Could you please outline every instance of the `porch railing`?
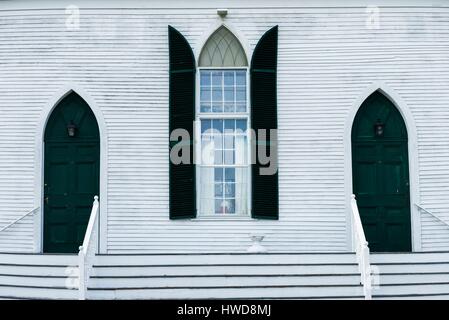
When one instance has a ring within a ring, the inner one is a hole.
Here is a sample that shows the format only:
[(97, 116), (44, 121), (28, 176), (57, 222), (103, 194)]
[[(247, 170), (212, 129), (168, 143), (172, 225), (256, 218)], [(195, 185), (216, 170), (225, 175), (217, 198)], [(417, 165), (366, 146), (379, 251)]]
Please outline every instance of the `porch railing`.
[(98, 196), (95, 196), (87, 228), (83, 242), (82, 246), (79, 247), (78, 259), (79, 275), (79, 300), (85, 300), (87, 295), (87, 288), (89, 277), (90, 272), (97, 249), (98, 233), (98, 221), (99, 205)]
[(35, 213), (40, 207), (37, 207), (29, 211), (15, 220), (1, 228), (0, 229), (0, 233), (6, 230), (17, 223), (22, 220), (26, 217)]
[(367, 300), (372, 299), (372, 281), (371, 274), (372, 276), (370, 261), (370, 252), (363, 228), (357, 204), (356, 200), (355, 195), (351, 195), (351, 200), (352, 223), (353, 233), (353, 242), (355, 249), (358, 264), (359, 272), (361, 276), (360, 282), (363, 286), (364, 295)]

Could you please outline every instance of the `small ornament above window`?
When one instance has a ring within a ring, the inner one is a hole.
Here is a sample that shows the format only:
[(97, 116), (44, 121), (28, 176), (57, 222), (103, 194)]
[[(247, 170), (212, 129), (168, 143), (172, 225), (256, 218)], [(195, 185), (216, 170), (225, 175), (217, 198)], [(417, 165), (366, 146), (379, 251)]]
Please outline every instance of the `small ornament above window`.
[(217, 9), (217, 14), (222, 18), (226, 17), (228, 13), (228, 9)]

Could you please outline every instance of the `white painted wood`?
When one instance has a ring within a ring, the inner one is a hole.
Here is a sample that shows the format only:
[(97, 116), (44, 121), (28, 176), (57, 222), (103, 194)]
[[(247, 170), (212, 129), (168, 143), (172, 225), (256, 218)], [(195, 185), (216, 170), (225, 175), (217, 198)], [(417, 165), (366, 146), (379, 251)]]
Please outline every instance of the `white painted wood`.
[(326, 274), (357, 274), (358, 270), (356, 265), (341, 265), (337, 268), (333, 265), (319, 265), (315, 266), (305, 265), (287, 265), (273, 266), (269, 265), (251, 266), (244, 266), (240, 265), (232, 266), (225, 266), (197, 266), (193, 269), (192, 266), (175, 266), (165, 267), (151, 266), (107, 267), (95, 268), (92, 275), (97, 276), (125, 276), (129, 274), (145, 276), (146, 277), (164, 274), (168, 276), (181, 276), (194, 275), (199, 276), (210, 275), (217, 276), (222, 275), (226, 276), (241, 275), (245, 275), (249, 276), (256, 275), (265, 275), (282, 274), (286, 275), (305, 274), (309, 275)]
[(114, 266), (131, 264), (135, 266), (144, 265), (181, 265), (179, 264), (201, 266), (210, 264), (233, 265), (263, 265), (269, 263), (273, 265), (284, 264), (300, 264), (304, 265), (317, 264), (331, 265), (340, 264), (356, 264), (353, 254), (334, 254), (330, 253), (308, 254), (288, 253), (290, 254), (248, 254), (217, 254), (213, 255), (207, 254), (191, 254), (187, 255), (183, 254), (177, 255), (172, 254), (164, 255), (106, 255), (96, 256), (95, 261), (95, 266)]
[(267, 299), (274, 298), (278, 299), (287, 298), (293, 299), (325, 297), (332, 297), (332, 295), (339, 297), (361, 297), (361, 288), (356, 286), (326, 287), (327, 286), (307, 287), (287, 287), (249, 288), (242, 290), (238, 288), (216, 288), (204, 290), (205, 289), (171, 289), (173, 288), (165, 289), (160, 288), (156, 289), (128, 290), (102, 291), (92, 291), (92, 297), (99, 299), (153, 299), (157, 300), (162, 299), (180, 299), (184, 300), (195, 299), (223, 299), (231, 297), (233, 299)]
[(277, 276), (269, 277), (265, 276), (257, 277), (248, 277), (244, 278), (238, 277), (206, 277), (202, 278), (176, 277), (169, 278), (165, 277), (153, 278), (91, 278), (89, 284), (91, 288), (101, 289), (114, 288), (131, 288), (154, 287), (177, 287), (181, 286), (194, 288), (197, 287), (232, 287), (246, 285), (260, 287), (278, 285), (308, 286), (317, 285), (353, 285), (358, 283), (359, 279), (359, 275), (327, 276), (302, 276)]
[(16, 254), (0, 253), (0, 264), (12, 264), (35, 265), (57, 266), (64, 265), (77, 265), (77, 255), (61, 255), (47, 254), (43, 255), (39, 254)]
[(378, 289), (373, 289), (373, 296), (375, 300), (376, 297), (382, 298), (382, 296), (395, 296), (397, 297), (403, 295), (418, 295), (439, 294), (443, 294), (448, 295), (449, 291), (449, 283), (440, 284), (434, 283), (427, 284), (403, 285), (388, 285), (382, 286)]
[(426, 263), (433, 262), (449, 262), (449, 252), (427, 252), (423, 253), (414, 253), (416, 254), (404, 253), (385, 254), (379, 253), (371, 254), (371, 260), (372, 264), (385, 263), (403, 263), (426, 262)]
[[(446, 58), (449, 48), (445, 31), (449, 26), (449, 8), (445, 1), (381, 1), (381, 28), (377, 30), (366, 29), (365, 1), (345, 1), (344, 6), (326, 1), (260, 1), (256, 7), (232, 0), (229, 4), (201, 1), (192, 5), (172, 0), (151, 4), (133, 0), (129, 2), (108, 1), (82, 2), (81, 28), (76, 31), (65, 30), (64, 3), (52, 0), (36, 1), (1, 1), (0, 9), (0, 226), (17, 218), (28, 209), (41, 205), (42, 171), (42, 134), (48, 113), (69, 90), (74, 90), (86, 100), (96, 115), (102, 136), (101, 162), (100, 253), (243, 252), (250, 246), (249, 233), (266, 233), (263, 244), (270, 252), (327, 251), (344, 252), (352, 249), (348, 197), (351, 185), (347, 164), (351, 157), (347, 147), (351, 123), (348, 119), (366, 92), (374, 86), (389, 94), (404, 116), (409, 131), (410, 171), (413, 200), (446, 220), (449, 216), (449, 118), (448, 101), (449, 65)], [(216, 12), (219, 3), (230, 10), (223, 22), (237, 34), (249, 56), (263, 33), (279, 23), (279, 63), (278, 68), (280, 220), (275, 221), (197, 219), (185, 221), (169, 221), (168, 216), (168, 54), (167, 25), (171, 24), (184, 34), (196, 53), (208, 33), (219, 23)], [(0, 236), (0, 251), (41, 252), (42, 215), (36, 215), (36, 220), (26, 218)], [(430, 216), (413, 213), (413, 247), (415, 251), (449, 250), (449, 231)]]
[(73, 299), (77, 298), (78, 290), (71, 290), (64, 288), (38, 288), (23, 286), (12, 286), (0, 285), (0, 299), (4, 298), (27, 299)]

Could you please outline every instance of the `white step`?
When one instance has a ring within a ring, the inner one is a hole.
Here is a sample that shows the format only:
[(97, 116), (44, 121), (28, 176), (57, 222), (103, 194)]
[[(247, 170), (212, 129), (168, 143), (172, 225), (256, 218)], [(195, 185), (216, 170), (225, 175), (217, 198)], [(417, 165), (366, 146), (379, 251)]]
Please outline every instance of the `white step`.
[(394, 284), (413, 284), (440, 283), (445, 281), (449, 281), (449, 273), (415, 273), (411, 274), (381, 274), (379, 278), (381, 285)]
[(0, 264), (5, 264), (28, 265), (42, 265), (50, 266), (52, 265), (59, 266), (78, 265), (78, 259), (77, 255), (67, 255), (45, 254), (24, 254), (4, 253), (0, 253)]
[(77, 264), (78, 260), (76, 255), (58, 255), (18, 254), (0, 253), (0, 299), (78, 299), (79, 291), (77, 290), (78, 284), (78, 271)]
[[(414, 295), (408, 295), (396, 296), (382, 297), (381, 299), (384, 300), (449, 300), (449, 294), (442, 295), (440, 294), (432, 294), (426, 295), (420, 294), (416, 294)], [(373, 299), (380, 299), (380, 298), (373, 297), (375, 298)]]
[[(387, 264), (373, 264), (373, 266), (377, 267), (379, 272), (382, 274), (389, 273), (399, 274), (422, 273), (449, 273), (449, 262), (443, 262), (441, 263), (423, 263), (403, 264), (399, 263)], [(376, 272), (376, 268), (372, 269)]]
[(34, 276), (24, 275), (17, 276), (17, 275), (13, 276), (9, 275), (0, 275), (0, 285), (24, 286), (47, 287), (60, 287), (73, 286), (78, 283), (78, 277), (66, 277), (44, 276), (37, 276), (39, 277)]
[(302, 286), (313, 285), (352, 285), (357, 284), (360, 280), (360, 274), (337, 276), (333, 275), (311, 276), (298, 275), (294, 276), (273, 276), (269, 277), (265, 276), (247, 277), (249, 276), (241, 277), (183, 277), (122, 277), (114, 278), (110, 277), (100, 278), (91, 277), (89, 283), (89, 288), (102, 289), (111, 288), (134, 288), (157, 287), (196, 287), (225, 287), (242, 286), (240, 285), (267, 287), (265, 286), (288, 285)]
[(48, 288), (34, 287), (14, 286), (0, 285), (0, 298), (19, 299), (78, 299), (78, 290), (73, 289), (61, 288)]
[(12, 275), (43, 276), (51, 276), (66, 277), (72, 275), (75, 271), (77, 267), (63, 266), (40, 266), (18, 265), (10, 265), (0, 264), (0, 275)]
[(353, 253), (321, 253), (315, 254), (311, 253), (301, 254), (294, 253), (284, 254), (251, 254), (244, 253), (240, 254), (169, 254), (165, 255), (161, 254), (137, 255), (97, 255), (95, 265), (119, 266), (126, 265), (196, 265), (218, 264), (227, 265), (239, 265), (275, 264), (329, 264), (333, 265), (338, 264), (352, 264), (356, 263), (355, 256)]
[(195, 288), (164, 289), (160, 288), (134, 290), (136, 289), (110, 290), (89, 290), (89, 297), (96, 299), (261, 299), (302, 299), (323, 298), (342, 297), (363, 298), (362, 288), (358, 286), (339, 286), (335, 287), (327, 286), (319, 286), (313, 287), (297, 286), (289, 287), (286, 286), (282, 287), (267, 287), (263, 288), (259, 287), (229, 288), (209, 288), (205, 289)]
[(106, 266), (94, 268), (92, 275), (105, 277), (108, 276), (159, 276), (163, 275), (170, 276), (196, 276), (213, 275), (220, 276), (247, 275), (251, 276), (256, 275), (281, 275), (313, 274), (317, 275), (322, 274), (356, 274), (358, 269), (357, 265), (348, 265), (266, 265), (220, 265), (190, 266), (186, 265), (180, 266), (132, 266), (114, 267)]
[(428, 262), (449, 262), (449, 252), (420, 252), (418, 253), (372, 253), (370, 258), (371, 264), (390, 263), (405, 263)]
[(449, 295), (449, 282), (444, 283), (440, 283), (418, 284), (396, 285), (381, 285), (379, 289), (374, 289), (372, 293), (374, 297), (384, 296), (419, 295), (437, 294), (442, 295)]

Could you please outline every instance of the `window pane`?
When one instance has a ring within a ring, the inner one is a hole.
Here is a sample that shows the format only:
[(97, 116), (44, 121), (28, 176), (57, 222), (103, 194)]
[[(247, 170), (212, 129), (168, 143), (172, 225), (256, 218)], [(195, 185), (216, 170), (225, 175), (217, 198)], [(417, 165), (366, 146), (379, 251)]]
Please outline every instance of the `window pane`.
[(246, 86), (246, 71), (236, 71), (236, 85), (239, 86)]
[(214, 134), (218, 134), (223, 133), (223, 120), (219, 120), (221, 119), (217, 120), (213, 120), (213, 127), (216, 131), (215, 130)]
[(234, 136), (232, 135), (227, 134), (225, 135), (224, 136), (224, 148), (229, 150), (230, 149), (234, 149)]
[(237, 88), (236, 89), (236, 101), (241, 102), (246, 102), (246, 88), (243, 88), (239, 87)]
[(223, 104), (221, 103), (214, 103), (212, 107), (212, 112), (217, 113), (222, 113), (223, 111)]
[(235, 184), (233, 183), (226, 183), (225, 186), (225, 197), (235, 198)]
[(212, 85), (215, 86), (222, 86), (222, 72), (220, 71), (215, 71), (213, 72), (212, 73)]
[(230, 120), (225, 120), (225, 133), (229, 134), (233, 134), (235, 127), (235, 120), (233, 119), (228, 119)]
[(234, 86), (234, 76), (235, 72), (233, 71), (228, 71), (224, 72), (224, 85), (227, 86)]
[(230, 182), (234, 182), (235, 180), (235, 168), (225, 168), (225, 181)]
[(201, 86), (210, 86), (211, 84), (211, 79), (210, 72), (204, 71), (202, 71), (201, 74), (201, 80), (200, 82)]
[(214, 148), (213, 141), (210, 135), (206, 134), (202, 134), (201, 153), (201, 163), (207, 165), (213, 165), (214, 163)]
[(234, 163), (234, 151), (232, 150), (225, 150), (224, 153), (225, 158), (224, 160), (224, 164), (229, 165), (233, 165)]
[(248, 164), (247, 159), (247, 139), (245, 135), (237, 135), (235, 139), (235, 164), (238, 165), (244, 165)]
[(217, 150), (215, 151), (214, 160), (214, 164), (219, 165), (221, 165), (223, 162), (223, 151), (221, 150)]
[(211, 90), (208, 88), (201, 88), (201, 94), (200, 98), (202, 103), (209, 102), (211, 101)]
[(245, 102), (241, 103), (243, 102), (237, 102), (236, 105), (236, 112), (246, 112), (246, 104)]
[(234, 103), (234, 87), (225, 87), (224, 90), (224, 100), (225, 102), (229, 102)]
[(214, 135), (214, 148), (217, 149), (223, 149), (223, 138), (221, 134), (217, 135)]
[(241, 133), (246, 132), (247, 126), (247, 122), (246, 120), (242, 120), (238, 119), (240, 120), (236, 120), (236, 127), (237, 133)]
[(233, 214), (235, 213), (235, 199), (227, 199), (225, 200), (226, 206), (226, 213)]
[[(201, 133), (205, 133), (207, 130), (211, 129), (211, 124), (212, 126), (211, 120), (201, 120)], [(210, 131), (207, 133), (211, 133)]]
[(222, 89), (223, 88), (219, 87), (220, 88), (214, 87), (212, 91), (212, 98), (213, 102), (220, 102), (220, 104), (223, 100), (222, 93)]
[(211, 112), (211, 105), (206, 103), (201, 103), (200, 111), (203, 112)]
[(222, 206), (222, 201), (223, 203), (222, 199), (217, 199), (219, 200), (215, 200), (215, 213), (219, 213), (217, 214), (223, 213)]
[(216, 198), (220, 198), (223, 197), (223, 184), (221, 183), (215, 183), (215, 196)]
[(235, 111), (235, 106), (234, 102), (230, 102), (232, 103), (225, 103), (224, 106), (224, 112), (229, 113), (231, 113)]
[(218, 182), (222, 182), (224, 180), (223, 177), (223, 170), (225, 169), (221, 168), (216, 168), (214, 169), (215, 181)]

